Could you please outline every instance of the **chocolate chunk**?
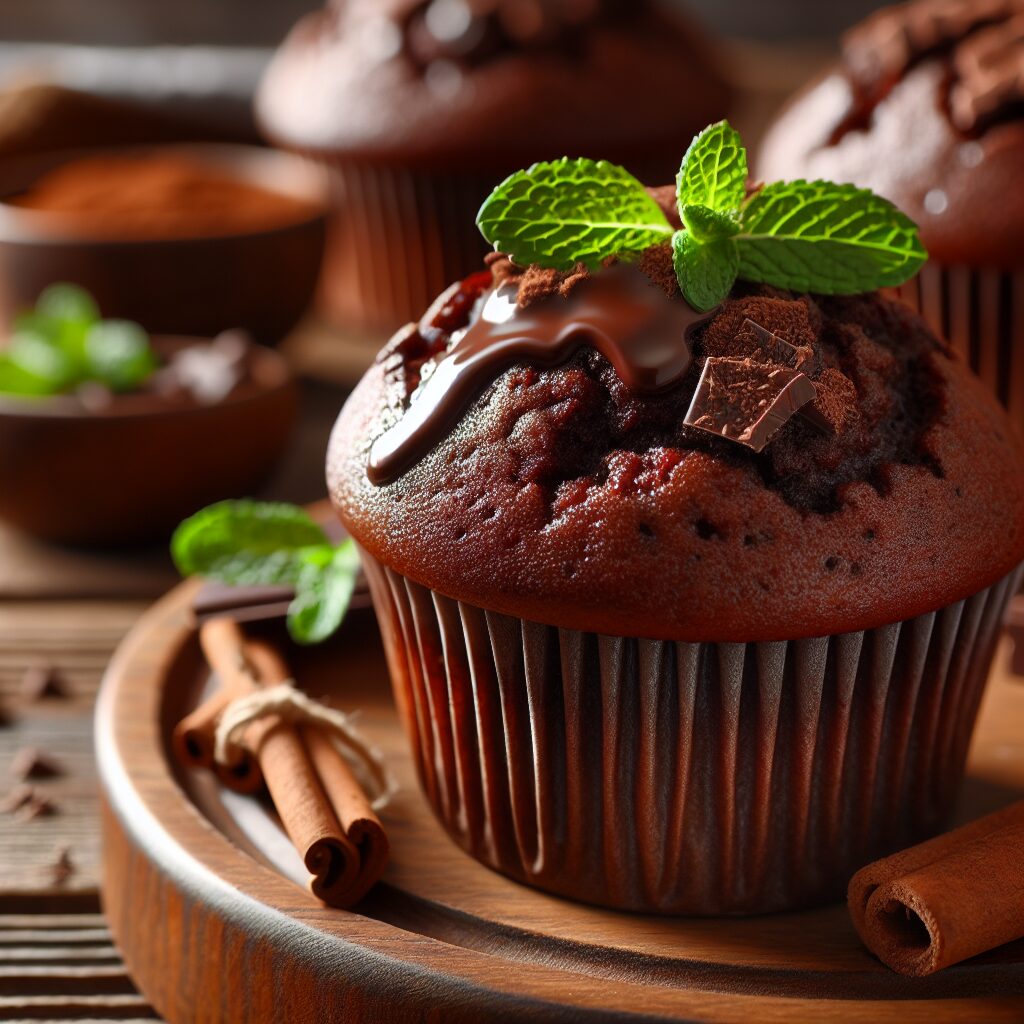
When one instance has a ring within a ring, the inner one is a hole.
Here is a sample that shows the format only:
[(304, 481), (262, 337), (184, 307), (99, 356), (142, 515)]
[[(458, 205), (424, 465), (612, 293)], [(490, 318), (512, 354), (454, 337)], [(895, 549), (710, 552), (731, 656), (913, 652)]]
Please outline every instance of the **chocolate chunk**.
[(58, 848), (55, 860), (50, 869), (52, 880), (55, 885), (60, 885), (67, 881), (75, 872), (76, 868), (70, 854), (69, 850), (66, 846)]
[(706, 359), (699, 383), (684, 420), (686, 424), (742, 444), (760, 453), (784, 424), (817, 396), (814, 387), (807, 375), (790, 367), (761, 363), (748, 359), (712, 357)]
[(213, 618), (229, 617), (239, 622), (258, 621), (284, 617), (295, 594), (294, 588), (285, 586), (234, 586), (217, 582), (205, 582), (193, 600), (192, 609), (197, 622), (201, 623)]
[(736, 341), (741, 340), (743, 334), (751, 335), (756, 344), (755, 352), (748, 353), (759, 362), (777, 363), (799, 370), (802, 364), (811, 358), (810, 350), (806, 348), (798, 348), (751, 319), (746, 318)]
[(9, 774), (13, 777), (23, 781), (32, 778), (52, 778), (62, 774), (62, 769), (58, 761), (46, 754), (37, 747), (25, 747), (14, 754), (9, 767)]
[(55, 814), (57, 810), (56, 804), (48, 797), (33, 790), (31, 796), (14, 813), (16, 820), (20, 822), (24, 822)]
[(34, 701), (50, 698), (65, 698), (69, 696), (66, 681), (58, 669), (54, 665), (40, 664), (30, 667), (23, 676), (19, 687), (21, 695), (27, 700)]
[(36, 798), (36, 792), (32, 786), (22, 783), (11, 788), (0, 801), (0, 812), (10, 814), (17, 812)]

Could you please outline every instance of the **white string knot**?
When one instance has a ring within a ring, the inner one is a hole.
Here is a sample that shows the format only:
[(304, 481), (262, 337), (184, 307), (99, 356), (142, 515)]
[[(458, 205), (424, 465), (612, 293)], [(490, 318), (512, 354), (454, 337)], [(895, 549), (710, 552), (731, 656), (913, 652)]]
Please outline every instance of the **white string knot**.
[(312, 698), (296, 687), (292, 679), (234, 699), (224, 710), (217, 724), (214, 741), (214, 759), (217, 764), (229, 768), (236, 766), (246, 752), (252, 753), (245, 744), (242, 734), (246, 726), (259, 719), (273, 715), (296, 725), (308, 724), (319, 729), (329, 737), (349, 765), (376, 812), (385, 806), (397, 788), (396, 781), (387, 767), (381, 751), (362, 736), (354, 724), (356, 714), (347, 714)]

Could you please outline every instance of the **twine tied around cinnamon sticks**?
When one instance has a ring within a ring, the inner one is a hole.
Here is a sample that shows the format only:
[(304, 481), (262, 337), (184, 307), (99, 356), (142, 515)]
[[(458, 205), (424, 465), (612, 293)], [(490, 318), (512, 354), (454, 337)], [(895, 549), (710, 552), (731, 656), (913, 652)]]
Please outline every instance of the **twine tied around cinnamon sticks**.
[(224, 785), (239, 793), (253, 794), (266, 786), (283, 826), (311, 874), (310, 887), (314, 895), (329, 905), (347, 909), (357, 903), (380, 877), (388, 859), (389, 843), (376, 812), (390, 798), (395, 786), (378, 752), (359, 735), (348, 715), (319, 703), (297, 690), (280, 651), (266, 641), (248, 638), (234, 620), (219, 617), (202, 624), (199, 640), (207, 659), (221, 682), (221, 689), (177, 725), (173, 739), (175, 751), (183, 764), (212, 769)]

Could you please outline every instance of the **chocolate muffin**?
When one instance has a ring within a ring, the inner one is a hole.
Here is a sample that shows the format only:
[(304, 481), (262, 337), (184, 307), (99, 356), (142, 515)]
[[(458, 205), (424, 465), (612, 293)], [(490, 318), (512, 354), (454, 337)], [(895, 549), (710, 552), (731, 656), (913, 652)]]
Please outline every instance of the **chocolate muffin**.
[(332, 4), (299, 22), (270, 66), (258, 95), (257, 112), (264, 131), (276, 144), (323, 159), (332, 171), (336, 203), (324, 279), (325, 299), (337, 317), (389, 330), (418, 315), (440, 290), (478, 265), (485, 249), (473, 226), (474, 215), (496, 180), (533, 161), (565, 155), (601, 155), (650, 180), (667, 180), (675, 173), (677, 157), (696, 130), (725, 113), (728, 97), (711, 43), (692, 24), (655, 0), (349, 0)]
[(951, 807), (1004, 609), (1024, 560), (1024, 450), (994, 399), (912, 310), (876, 294), (847, 297), (796, 295), (743, 283), (711, 314), (696, 314), (678, 294), (665, 249), (653, 248), (636, 264), (616, 262), (594, 273), (515, 268), (503, 256), (447, 291), (420, 321), (397, 333), (344, 407), (329, 444), (328, 483), (338, 514), (363, 551), (396, 693), (427, 797), (448, 831), (471, 855), (518, 880), (582, 900), (644, 912), (711, 914), (781, 910), (839, 897), (857, 866), (939, 829)]
[(757, 172), (769, 178), (826, 178), (863, 185), (890, 199), (916, 221), (931, 258), (919, 276), (902, 287), (901, 296), (921, 311), (935, 330), (947, 337), (1007, 407), (1015, 424), (1024, 429), (1024, 350), (1014, 342), (1024, 322), (1024, 208), (1017, 179), (1024, 160), (1024, 79), (1019, 70), (1024, 62), (1024, 3), (1016, 0), (917, 0), (877, 12), (844, 36), (841, 62), (791, 100), (764, 140)]

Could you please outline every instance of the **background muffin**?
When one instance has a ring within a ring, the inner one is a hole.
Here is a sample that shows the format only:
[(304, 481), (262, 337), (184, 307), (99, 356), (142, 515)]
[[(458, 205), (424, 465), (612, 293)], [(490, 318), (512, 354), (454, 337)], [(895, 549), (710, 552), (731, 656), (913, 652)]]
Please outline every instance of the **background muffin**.
[(544, 4), (514, 0), (348, 0), (309, 16), (296, 27), (269, 69), (257, 101), (263, 130), (278, 144), (320, 157), (332, 168), (336, 206), (325, 283), (328, 303), (339, 316), (390, 329), (418, 316), (440, 290), (476, 267), (486, 248), (472, 225), (477, 209), (496, 181), (531, 161), (565, 155), (602, 155), (654, 180), (667, 180), (675, 171), (674, 161), (696, 129), (724, 112), (728, 99), (711, 44), (692, 26), (654, 0), (562, 0)]
[[(373, 442), (393, 425), (490, 282), (477, 274), (438, 303), (419, 325), (397, 335), (343, 409), (330, 446), (327, 478), (340, 518), (364, 550), (396, 692), (428, 797), (449, 831), (473, 856), (521, 880), (574, 897), (623, 908), (670, 913), (757, 912), (804, 904), (839, 894), (856, 865), (939, 827), (955, 792), (1003, 607), (1024, 554), (1024, 453), (994, 401), (911, 311), (878, 297), (801, 297), (743, 284), (693, 335), (693, 363), (678, 388), (639, 396), (593, 348), (583, 347), (561, 366), (516, 365), (502, 372), (408, 471), (383, 486), (371, 485), (365, 468)], [(816, 388), (815, 416), (793, 415), (761, 453), (685, 421), (708, 359), (775, 364), (778, 339)], [(530, 270), (521, 276), (499, 259), (493, 272), (523, 300), (562, 309), (604, 301), (618, 273), (644, 280), (649, 304), (686, 305), (630, 266), (568, 276)], [(656, 270), (656, 251), (641, 264)]]
[(916, 0), (878, 12), (844, 36), (842, 62), (791, 100), (763, 141), (757, 173), (770, 178), (822, 178), (855, 182), (889, 198), (917, 222), (931, 259), (919, 276), (900, 291), (954, 345), (1010, 411), (1016, 426), (1024, 428), (1024, 349), (1018, 339), (1024, 320), (1024, 207), (1018, 182), (1024, 155), (1021, 64), (1024, 59), (1024, 6), (1014, 0)]

